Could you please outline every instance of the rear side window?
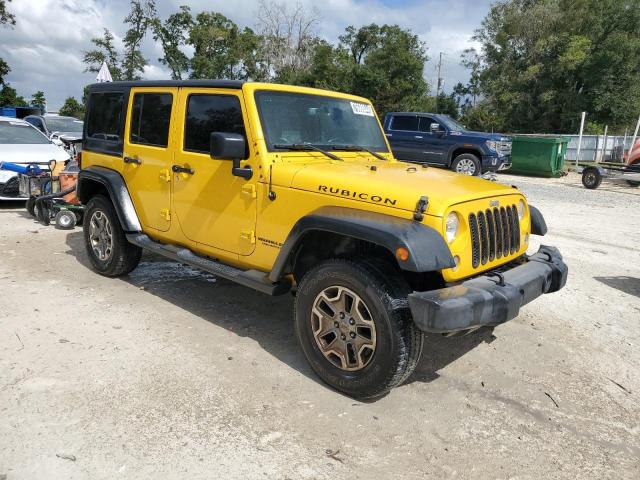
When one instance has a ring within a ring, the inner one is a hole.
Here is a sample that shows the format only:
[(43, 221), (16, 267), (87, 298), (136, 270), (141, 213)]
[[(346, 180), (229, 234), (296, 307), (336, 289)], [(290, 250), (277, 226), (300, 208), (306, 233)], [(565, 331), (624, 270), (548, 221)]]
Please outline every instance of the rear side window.
[(396, 130), (414, 131), (418, 131), (418, 116), (399, 115), (395, 115), (392, 120), (391, 129)]
[[(238, 97), (231, 95), (217, 95), (196, 94), (189, 96), (186, 114), (184, 150), (202, 153), (210, 153), (210, 134), (214, 132), (235, 133), (240, 134), (246, 137), (245, 127), (243, 121), (240, 103)], [(248, 157), (247, 151), (244, 158)]]
[(87, 121), (86, 134), (89, 139), (116, 143), (121, 141), (122, 112), (124, 103), (124, 92), (97, 92), (91, 94), (90, 101), (90, 109)]
[(168, 146), (168, 140), (171, 114), (172, 104), (172, 95), (168, 93), (139, 93), (134, 95), (133, 103), (131, 113), (130, 142), (132, 143), (163, 147)]

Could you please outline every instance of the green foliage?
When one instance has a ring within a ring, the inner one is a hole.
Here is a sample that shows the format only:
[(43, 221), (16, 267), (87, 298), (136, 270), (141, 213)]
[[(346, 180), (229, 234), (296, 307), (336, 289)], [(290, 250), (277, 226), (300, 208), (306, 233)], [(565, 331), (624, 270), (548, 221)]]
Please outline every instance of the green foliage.
[(141, 48), (141, 44), (148, 29), (152, 24), (156, 16), (156, 11), (155, 0), (145, 0), (144, 3), (140, 0), (131, 0), (131, 10), (128, 16), (124, 18), (124, 23), (130, 25), (123, 39), (124, 49), (121, 66), (122, 70), (122, 78), (125, 80), (139, 80), (148, 62), (142, 54)]
[(0, 85), (4, 85), (4, 78), (11, 70), (7, 63), (1, 58), (0, 59)]
[(118, 80), (122, 79), (122, 72), (120, 68), (120, 62), (118, 53), (113, 42), (115, 37), (109, 30), (105, 28), (102, 37), (95, 37), (90, 40), (97, 48), (84, 52), (83, 63), (86, 65), (85, 72), (99, 72), (103, 62), (106, 62), (113, 80)]
[[(12, 0), (0, 0), (0, 26), (7, 25), (11, 26), (15, 25), (15, 19), (14, 15), (10, 13), (7, 9), (6, 3)], [(4, 84), (4, 78), (11, 70), (8, 64), (0, 57), (0, 86)]]
[(31, 106), (35, 106), (44, 108), (46, 104), (46, 99), (43, 91), (36, 91), (32, 96), (30, 104)]
[(169, 67), (172, 79), (182, 79), (184, 74), (188, 72), (190, 61), (185, 53), (181, 49), (187, 42), (188, 31), (192, 28), (194, 22), (190, 10), (189, 6), (180, 6), (179, 12), (172, 14), (163, 22), (157, 17), (152, 20), (153, 38), (155, 41), (159, 41), (163, 49), (164, 56), (158, 59), (160, 63)]
[(189, 33), (188, 43), (194, 47), (194, 54), (191, 60), (191, 78), (220, 78), (245, 80), (259, 76), (258, 39), (254, 32), (248, 28), (241, 29), (232, 21), (220, 13), (214, 12), (202, 12), (197, 15)]
[(0, 106), (28, 106), (28, 104), (22, 96), (17, 95), (16, 90), (9, 85), (5, 83), (0, 91)]
[(386, 25), (380, 26), (373, 24), (357, 29), (351, 25), (340, 38), (340, 44), (335, 47), (323, 41), (317, 40), (313, 47), (313, 52), (308, 66), (300, 70), (284, 70), (278, 73), (276, 79), (283, 82), (336, 90), (363, 96), (372, 100), (381, 115), (393, 110), (406, 110), (416, 108), (426, 102), (428, 91), (428, 85), (423, 77), (423, 70), (426, 59), (426, 48), (416, 35), (395, 25)]
[(69, 116), (81, 119), (84, 118), (84, 105), (80, 104), (73, 96), (66, 98), (66, 99), (63, 105), (59, 110), (59, 114), (65, 116)]
[(539, 131), (564, 133), (578, 131), (581, 111), (587, 111), (591, 121), (614, 128), (632, 124), (640, 107), (640, 2), (636, 0), (502, 0), (494, 4), (474, 38), (483, 44), (479, 62), (469, 63), (473, 79), (479, 79), (479, 91), (485, 99), (485, 106), (498, 121), (498, 129), (515, 132)]

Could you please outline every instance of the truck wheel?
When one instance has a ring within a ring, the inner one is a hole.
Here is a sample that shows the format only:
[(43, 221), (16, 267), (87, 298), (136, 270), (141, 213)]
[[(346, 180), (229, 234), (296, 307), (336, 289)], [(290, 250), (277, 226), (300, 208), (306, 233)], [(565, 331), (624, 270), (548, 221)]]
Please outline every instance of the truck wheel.
[(87, 206), (85, 215), (86, 219), (83, 223), (83, 231), (87, 253), (92, 265), (98, 273), (110, 277), (117, 277), (131, 272), (139, 263), (142, 252), (141, 248), (131, 244), (127, 241), (114, 208), (110, 200), (100, 194), (92, 197)]
[(400, 277), (388, 267), (386, 271), (372, 263), (336, 259), (323, 262), (307, 273), (298, 286), (294, 312), (296, 333), (305, 355), (314, 371), (330, 386), (354, 398), (373, 398), (381, 396), (408, 378), (417, 364), (423, 346), (423, 334), (413, 323), (407, 302), (408, 287)]
[(451, 166), (451, 170), (455, 172), (471, 176), (477, 176), (481, 175), (481, 166), (479, 158), (472, 154), (461, 154), (455, 158)]
[(588, 168), (583, 171), (582, 176), (582, 182), (584, 187), (588, 189), (595, 189), (599, 187), (602, 182), (602, 176), (598, 170), (594, 168)]

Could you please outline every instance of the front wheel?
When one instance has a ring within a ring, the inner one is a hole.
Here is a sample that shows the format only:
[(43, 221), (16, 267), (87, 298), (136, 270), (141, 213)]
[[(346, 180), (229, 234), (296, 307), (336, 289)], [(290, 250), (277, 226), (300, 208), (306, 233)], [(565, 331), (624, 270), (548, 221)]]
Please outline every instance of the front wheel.
[(451, 166), (451, 170), (455, 172), (471, 176), (478, 176), (482, 174), (481, 167), (479, 158), (472, 154), (461, 154), (455, 158)]
[(336, 259), (323, 262), (307, 273), (299, 283), (295, 305), (295, 317), (296, 333), (304, 353), (314, 371), (330, 386), (354, 398), (373, 398), (381, 396), (407, 379), (417, 365), (423, 345), (423, 334), (412, 321), (407, 302), (408, 286), (390, 267), (386, 268), (365, 260), (358, 262)]
[(142, 249), (128, 242), (122, 229), (114, 208), (110, 200), (100, 194), (90, 199), (86, 209), (83, 230), (86, 250), (92, 265), (96, 271), (105, 276), (114, 277), (124, 275), (132, 271), (138, 265), (142, 253)]

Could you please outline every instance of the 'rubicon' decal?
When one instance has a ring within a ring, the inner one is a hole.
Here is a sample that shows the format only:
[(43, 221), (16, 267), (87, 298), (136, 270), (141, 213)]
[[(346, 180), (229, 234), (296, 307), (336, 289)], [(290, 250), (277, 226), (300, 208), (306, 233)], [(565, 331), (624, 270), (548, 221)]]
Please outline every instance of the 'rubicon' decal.
[(379, 203), (387, 205), (396, 205), (397, 200), (384, 197), (363, 192), (352, 191), (347, 189), (342, 189), (335, 187), (331, 187), (319, 184), (318, 191), (325, 193), (366, 201), (375, 203)]

